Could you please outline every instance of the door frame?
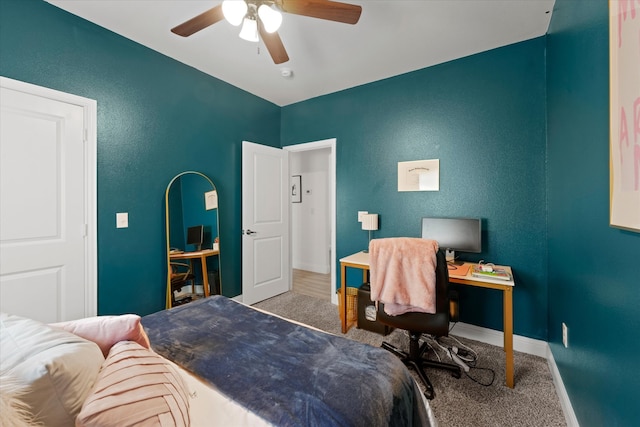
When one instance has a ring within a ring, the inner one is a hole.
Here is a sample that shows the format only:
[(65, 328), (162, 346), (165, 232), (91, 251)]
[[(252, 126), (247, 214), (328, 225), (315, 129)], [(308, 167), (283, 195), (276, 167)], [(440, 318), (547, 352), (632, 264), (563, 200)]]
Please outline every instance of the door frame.
[[(336, 289), (337, 280), (336, 277), (336, 214), (337, 210), (336, 205), (336, 145), (337, 139), (334, 138), (286, 146), (282, 149), (292, 152), (304, 152), (327, 148), (330, 148), (328, 177), (329, 181), (330, 216), (331, 230), (330, 243), (331, 247), (331, 251), (329, 259), (330, 265), (330, 289), (331, 301), (334, 305), (338, 304)], [(291, 222), (289, 220), (290, 234), (290, 242), (292, 237)], [(291, 204), (289, 204), (290, 214), (291, 219)], [(292, 265), (290, 262), (290, 268), (292, 269)], [(290, 273), (292, 278), (292, 271)]]
[(97, 302), (97, 101), (95, 100), (32, 84), (0, 76), (0, 86), (9, 89), (78, 106), (83, 109), (84, 125), (84, 196), (85, 200), (84, 221), (85, 278), (85, 296), (84, 309), (86, 317), (98, 315)]

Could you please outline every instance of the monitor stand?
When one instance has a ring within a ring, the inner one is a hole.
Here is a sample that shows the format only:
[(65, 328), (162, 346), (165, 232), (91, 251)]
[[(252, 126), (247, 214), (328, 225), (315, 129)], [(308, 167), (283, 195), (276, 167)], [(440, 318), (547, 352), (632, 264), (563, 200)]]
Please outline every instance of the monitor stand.
[(455, 265), (459, 266), (464, 264), (464, 261), (456, 260), (455, 257), (455, 252), (452, 250), (447, 249), (446, 251), (445, 249), (445, 254), (446, 260), (448, 264)]

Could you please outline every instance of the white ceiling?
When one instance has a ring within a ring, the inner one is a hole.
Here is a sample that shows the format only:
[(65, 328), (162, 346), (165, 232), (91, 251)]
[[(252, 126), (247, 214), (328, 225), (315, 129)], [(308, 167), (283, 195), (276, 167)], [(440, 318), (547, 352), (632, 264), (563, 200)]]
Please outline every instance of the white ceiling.
[[(223, 20), (187, 38), (170, 33), (171, 28), (219, 4), (221, 0), (46, 0), (52, 4), (251, 93), (281, 106), (375, 81), (543, 35), (547, 32), (555, 0), (343, 0), (347, 3), (360, 4), (363, 10), (359, 22), (355, 26), (285, 13), (279, 34), (290, 58), (285, 64), (275, 65), (263, 44), (244, 41), (238, 37), (239, 29)], [(284, 67), (293, 71), (292, 78), (282, 78), (281, 71)]]

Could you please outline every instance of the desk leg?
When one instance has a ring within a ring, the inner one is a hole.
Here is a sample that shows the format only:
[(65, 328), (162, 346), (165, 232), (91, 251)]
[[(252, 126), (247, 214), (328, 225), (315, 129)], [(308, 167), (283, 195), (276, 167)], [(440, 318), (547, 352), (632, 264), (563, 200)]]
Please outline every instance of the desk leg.
[(347, 309), (346, 302), (347, 304), (346, 291), (346, 266), (341, 264), (341, 287), (340, 298), (342, 298), (342, 309), (340, 313), (341, 321), (341, 329), (343, 334), (347, 332)]
[(514, 387), (514, 365), (513, 342), (513, 319), (512, 294), (513, 296), (512, 288), (504, 290), (504, 308), (503, 306), (504, 317), (503, 321), (504, 325), (504, 345), (506, 364), (506, 383), (507, 387), (512, 388)]
[(210, 290), (209, 286), (208, 277), (207, 264), (206, 257), (203, 256), (201, 259), (202, 272), (203, 278), (203, 282), (204, 292), (205, 298), (210, 296)]

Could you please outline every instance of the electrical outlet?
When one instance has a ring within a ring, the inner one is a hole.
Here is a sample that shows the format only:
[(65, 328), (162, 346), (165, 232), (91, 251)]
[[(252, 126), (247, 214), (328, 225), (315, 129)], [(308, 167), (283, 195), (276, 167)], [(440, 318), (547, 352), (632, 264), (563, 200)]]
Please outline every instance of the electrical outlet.
[(368, 211), (358, 211), (358, 222), (362, 222), (363, 221), (363, 217), (364, 215), (368, 214)]
[(568, 348), (568, 328), (567, 326), (563, 321), (562, 326), (562, 341), (565, 348)]

